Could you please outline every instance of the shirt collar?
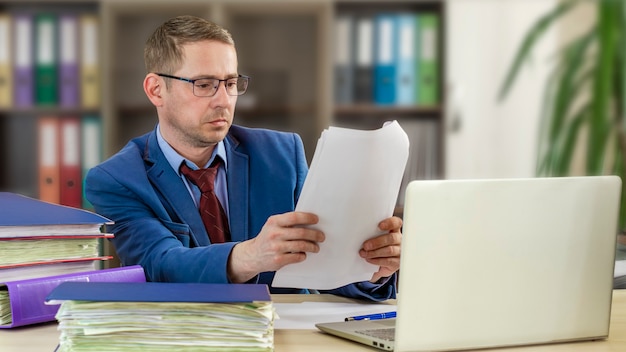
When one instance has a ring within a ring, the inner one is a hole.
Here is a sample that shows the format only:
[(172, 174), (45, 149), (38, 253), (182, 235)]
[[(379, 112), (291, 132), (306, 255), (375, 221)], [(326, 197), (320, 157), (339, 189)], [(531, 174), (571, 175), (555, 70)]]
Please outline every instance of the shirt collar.
[[(173, 149), (169, 144), (163, 137), (160, 131), (160, 125), (157, 125), (156, 131), (158, 144), (164, 155), (166, 159), (170, 165), (179, 176), (181, 176), (179, 168), (183, 161), (187, 161), (187, 165), (193, 169), (197, 169), (194, 163), (186, 159)], [(226, 149), (223, 141), (220, 141), (214, 149), (211, 157), (206, 165), (203, 166), (206, 168), (211, 164), (217, 155), (222, 159), (224, 168), (224, 169), (228, 171), (226, 153)]]

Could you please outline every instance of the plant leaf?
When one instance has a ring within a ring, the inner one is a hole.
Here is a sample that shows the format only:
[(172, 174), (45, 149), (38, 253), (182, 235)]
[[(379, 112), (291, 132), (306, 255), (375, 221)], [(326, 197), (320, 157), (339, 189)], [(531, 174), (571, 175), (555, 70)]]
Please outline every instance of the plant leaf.
[(508, 72), (498, 95), (498, 100), (501, 101), (506, 97), (516, 78), (521, 68), (522, 64), (528, 57), (532, 48), (551, 25), (560, 17), (584, 0), (571, 0), (567, 1), (561, 2), (551, 11), (536, 21), (524, 38), (521, 45), (518, 49), (513, 62)]
[(587, 50), (596, 38), (596, 31), (592, 30), (578, 40), (569, 48), (565, 52), (563, 61), (561, 65), (563, 71), (554, 96), (554, 109), (552, 113), (551, 120), (547, 137), (549, 143), (557, 140), (561, 132), (571, 106), (575, 103), (578, 97), (577, 93), (581, 91), (579, 84), (576, 84), (575, 79), (584, 68), (584, 60)]
[[(574, 104), (585, 97), (583, 87), (589, 87), (593, 69), (593, 64), (585, 65), (586, 54), (596, 38), (596, 30), (591, 30), (586, 34), (579, 38), (570, 45), (561, 53), (559, 63), (551, 75), (545, 94), (547, 108), (543, 113), (539, 140), (540, 142), (538, 170), (539, 174), (561, 176), (570, 169), (569, 164), (572, 158), (561, 154), (565, 147), (566, 134), (570, 125), (571, 111)], [(578, 131), (573, 131), (569, 134), (578, 135)], [(573, 125), (579, 129), (582, 123)], [(572, 150), (568, 153), (573, 153), (574, 146), (570, 146)]]
[[(622, 72), (616, 83), (616, 120), (614, 128), (616, 132), (615, 154), (614, 173), (621, 176), (623, 180), (626, 169), (626, 34), (626, 2), (620, 1), (621, 9), (617, 22), (617, 30), (620, 35), (619, 47), (616, 51), (617, 56), (616, 60), (618, 72)], [(619, 225), (619, 230), (622, 231), (626, 228), (626, 188), (622, 186), (621, 203)]]
[(618, 1), (609, 0), (598, 2), (598, 48), (598, 56), (592, 98), (592, 112), (590, 121), (586, 160), (586, 171), (588, 175), (599, 175), (603, 173), (603, 167), (605, 159), (606, 143), (612, 127), (610, 114), (611, 91), (614, 81), (614, 59), (616, 50), (617, 32), (617, 15), (620, 9)]
[(574, 114), (561, 136), (561, 140), (559, 144), (560, 147), (558, 153), (559, 157), (553, 170), (555, 176), (566, 176), (569, 174), (573, 156), (576, 149), (576, 143), (580, 134), (582, 134), (582, 127), (584, 123), (588, 118), (590, 113), (590, 105), (587, 104), (581, 108), (580, 111)]

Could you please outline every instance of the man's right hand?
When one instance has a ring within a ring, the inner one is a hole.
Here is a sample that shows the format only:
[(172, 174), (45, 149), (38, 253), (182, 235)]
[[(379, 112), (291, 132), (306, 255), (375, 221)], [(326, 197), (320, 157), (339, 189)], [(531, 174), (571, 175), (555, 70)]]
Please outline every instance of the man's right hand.
[(318, 243), (324, 241), (325, 235), (320, 231), (303, 226), (316, 224), (319, 220), (316, 214), (300, 212), (290, 212), (272, 216), (268, 219), (258, 235), (254, 238), (235, 245), (229, 258), (228, 269), (229, 280), (233, 283), (242, 283), (249, 280), (261, 272), (275, 271), (286, 265), (304, 261), (308, 252), (315, 253), (319, 251)]

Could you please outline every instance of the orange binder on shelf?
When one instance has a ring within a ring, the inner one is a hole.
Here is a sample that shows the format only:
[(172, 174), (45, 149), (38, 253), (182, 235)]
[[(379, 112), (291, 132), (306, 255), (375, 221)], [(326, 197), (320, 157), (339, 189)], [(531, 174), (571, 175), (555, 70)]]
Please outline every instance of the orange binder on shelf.
[(11, 51), (11, 43), (12, 32), (11, 28), (12, 24), (11, 15), (4, 13), (0, 13), (0, 108), (11, 108), (13, 101), (13, 96), (12, 92), (13, 88)]
[(98, 20), (96, 15), (85, 14), (80, 17), (81, 49), (81, 55), (80, 59), (81, 71), (80, 86), (81, 84), (81, 104), (83, 108), (97, 108), (100, 104), (100, 78), (98, 58)]
[(81, 155), (81, 125), (79, 117), (65, 117), (60, 120), (60, 168), (59, 172), (60, 182), (60, 204), (78, 208), (82, 206)]
[(60, 166), (58, 149), (59, 147), (59, 126), (58, 119), (53, 116), (44, 116), (39, 118), (38, 123), (38, 152), (39, 156), (38, 160), (39, 186), (39, 198), (44, 201), (58, 204), (60, 201)]

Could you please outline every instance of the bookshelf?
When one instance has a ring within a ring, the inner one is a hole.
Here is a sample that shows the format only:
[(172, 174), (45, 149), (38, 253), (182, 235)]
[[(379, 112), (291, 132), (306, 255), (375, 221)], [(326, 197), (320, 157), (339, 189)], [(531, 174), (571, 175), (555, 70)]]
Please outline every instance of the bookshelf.
[(402, 1), (378, 2), (338, 1), (335, 6), (334, 67), (334, 124), (341, 126), (364, 129), (373, 129), (381, 126), (385, 121), (397, 120), (408, 135), (411, 142), (409, 160), (399, 195), (396, 213), (401, 216), (404, 199), (404, 189), (409, 180), (443, 178), (443, 156), (444, 96), (441, 88), (444, 81), (444, 1)]
[[(105, 59), (104, 72), (112, 72), (104, 81), (104, 89), (109, 95), (104, 97), (105, 132), (109, 137), (105, 149), (108, 156), (124, 146), (130, 138), (153, 129), (156, 123), (156, 112), (143, 93), (141, 85), (145, 72), (143, 61), (143, 43), (155, 28), (165, 20), (179, 14), (199, 14), (228, 28), (234, 36), (237, 46), (240, 72), (253, 77), (247, 93), (239, 98), (235, 118), (235, 123), (253, 127), (262, 127), (298, 132), (303, 138), (307, 151), (312, 153), (321, 130), (330, 124), (332, 114), (330, 97), (329, 74), (332, 62), (325, 48), (327, 44), (325, 38), (330, 36), (332, 9), (328, 2), (238, 1), (202, 3), (195, 1), (181, 1), (173, 5), (157, 2), (155, 6), (145, 8), (145, 2), (139, 1), (132, 4), (119, 2), (103, 4), (102, 17), (105, 28), (113, 28), (105, 33), (104, 52), (108, 53)], [(281, 5), (279, 11), (275, 10), (276, 5)]]
[[(334, 99), (334, 57), (335, 17), (344, 13), (359, 13), (399, 12), (443, 14), (443, 1), (289, 1), (259, 0), (255, 1), (214, 1), (209, 4), (196, 1), (182, 1), (172, 5), (162, 1), (150, 2), (155, 6), (145, 7), (145, 1), (123, 2), (107, 2), (102, 4), (102, 19), (105, 30), (104, 50), (107, 54), (103, 70), (109, 72), (103, 80), (105, 96), (103, 110), (106, 140), (105, 155), (111, 155), (125, 145), (128, 139), (152, 129), (156, 122), (155, 110), (146, 99), (140, 86), (144, 74), (142, 50), (144, 41), (157, 25), (173, 15), (189, 13), (200, 14), (226, 27), (232, 32), (237, 45), (240, 71), (252, 77), (248, 92), (238, 100), (235, 123), (253, 127), (263, 127), (296, 132), (302, 136), (309, 161), (322, 130), (332, 124), (358, 128), (376, 128), (389, 119), (432, 121), (440, 131), (443, 118), (441, 84), (437, 92), (440, 98), (436, 103), (428, 105), (400, 106), (379, 106), (370, 103), (348, 104), (337, 104)], [(435, 159), (440, 160), (443, 155), (442, 133), (437, 131), (437, 155)], [(438, 162), (433, 177), (443, 175), (443, 162)], [(438, 39), (438, 48), (443, 48), (442, 39)], [(438, 49), (438, 58), (443, 56), (442, 49)], [(441, 67), (439, 74), (441, 81), (444, 75)], [(444, 28), (442, 22), (437, 30)]]
[[(414, 148), (420, 148), (422, 140), (428, 140), (428, 155), (411, 155), (411, 159), (421, 158), (420, 165), (406, 178), (439, 178), (444, 176), (443, 164), (444, 77), (445, 0), (354, 1), (350, 0), (217, 0), (213, 1), (185, 0), (175, 2), (162, 0), (94, 0), (35, 1), (0, 0), (0, 13), (28, 12), (87, 13), (96, 15), (99, 24), (98, 41), (99, 104), (94, 107), (35, 106), (26, 108), (0, 107), (0, 136), (3, 140), (0, 155), (0, 190), (15, 192), (35, 197), (39, 196), (38, 175), (37, 118), (43, 115), (92, 117), (97, 115), (101, 136), (101, 159), (111, 156), (125, 145), (129, 139), (154, 129), (157, 121), (156, 111), (145, 96), (141, 85), (145, 72), (143, 61), (143, 44), (152, 31), (165, 20), (180, 14), (192, 14), (204, 17), (222, 25), (232, 32), (237, 46), (240, 72), (253, 77), (248, 92), (239, 98), (235, 115), (235, 123), (253, 127), (263, 127), (296, 132), (303, 138), (307, 157), (311, 159), (321, 132), (330, 125), (367, 129), (379, 128), (384, 121), (397, 119), (409, 134)], [(378, 104), (374, 101), (336, 101), (336, 19), (340, 16), (375, 16), (382, 13), (434, 14), (440, 19), (435, 29), (436, 84), (434, 90), (437, 97), (432, 103)]]
[[(101, 98), (102, 104), (94, 107), (64, 107), (57, 105), (24, 107), (0, 106), (0, 131), (4, 137), (0, 165), (14, 165), (13, 170), (0, 172), (0, 188), (37, 196), (37, 150), (36, 117), (44, 115), (97, 115), (101, 116), (103, 136), (103, 158), (112, 155), (131, 138), (152, 129), (156, 122), (156, 113), (144, 95), (141, 84), (145, 72), (143, 64), (143, 43), (154, 28), (168, 18), (180, 14), (198, 14), (221, 24), (231, 31), (237, 43), (241, 71), (253, 77), (249, 91), (239, 99), (235, 123), (251, 126), (259, 126), (298, 132), (304, 140), (308, 158), (312, 156), (318, 137), (322, 130), (332, 124), (358, 128), (375, 128), (388, 119), (433, 121), (439, 128), (443, 117), (443, 94), (440, 84), (438, 89), (439, 101), (429, 105), (378, 105), (372, 102), (335, 102), (335, 19), (340, 15), (371, 16), (382, 13), (436, 13), (443, 19), (444, 2), (439, 0), (415, 1), (360, 1), (340, 0), (306, 1), (262, 0), (205, 2), (196, 0), (187, 0), (174, 3), (162, 0), (106, 1), (99, 0), (31, 1), (0, 1), (0, 13), (89, 13), (97, 16), (100, 28), (98, 40)], [(437, 29), (442, 35), (437, 36), (438, 57), (443, 63), (443, 20)], [(443, 157), (440, 131), (438, 136), (437, 161)], [(437, 177), (443, 174), (443, 162), (438, 162), (435, 168)], [(443, 82), (443, 68), (440, 64), (438, 81)]]
[(81, 156), (97, 155), (89, 160), (92, 164), (101, 160), (100, 148), (83, 153), (82, 146), (92, 146), (88, 143), (82, 144), (82, 137), (101, 124), (99, 68), (92, 58), (97, 57), (98, 40), (97, 29), (100, 6), (99, 1), (70, 1), (62, 2), (40, 1), (0, 1), (0, 136), (2, 143), (0, 150), (0, 190), (14, 192), (52, 202), (78, 207), (89, 207), (83, 202), (81, 185), (82, 165), (89, 165)]

